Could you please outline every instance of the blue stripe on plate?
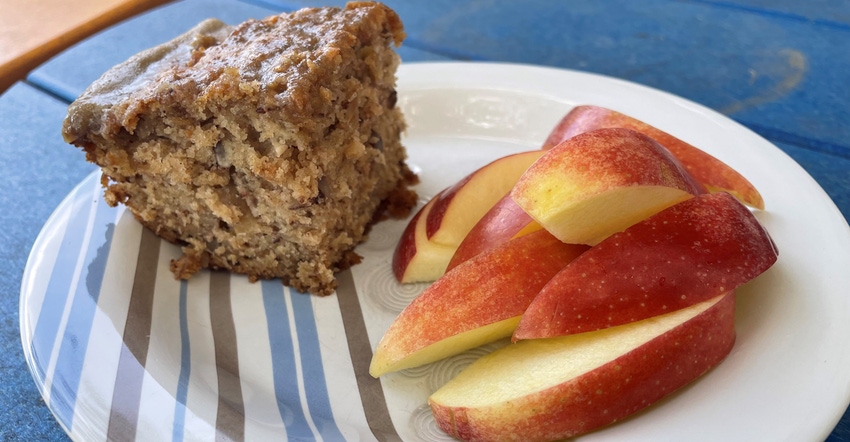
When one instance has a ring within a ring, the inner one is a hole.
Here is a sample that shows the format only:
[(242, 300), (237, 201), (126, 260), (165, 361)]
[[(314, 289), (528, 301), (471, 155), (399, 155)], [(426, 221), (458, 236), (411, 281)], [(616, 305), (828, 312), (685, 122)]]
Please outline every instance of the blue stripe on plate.
[(79, 383), (94, 315), (100, 294), (101, 286), (115, 228), (116, 211), (105, 203), (102, 199), (98, 198), (96, 211), (89, 242), (84, 259), (86, 266), (82, 268), (74, 292), (74, 296), (58, 355), (53, 379), (60, 382), (52, 382), (50, 399), (51, 407), (58, 419), (65, 423), (69, 429), (72, 428), (73, 417)]
[[(85, 230), (89, 221), (91, 205), (83, 203), (72, 205), (67, 228), (61, 241), (54, 266), (49, 279), (30, 345), (33, 359), (32, 367), (37, 373), (37, 379), (41, 381), (45, 380), (47, 368), (49, 365), (59, 327), (69, 292), (69, 288), (73, 279), (79, 253), (81, 249)], [(87, 200), (87, 196), (78, 194), (83, 192), (79, 189), (75, 198)]]
[(174, 421), (172, 433), (172, 441), (179, 442), (183, 440), (185, 421), (186, 405), (191, 367), (190, 346), (188, 324), (187, 295), (188, 283), (185, 279), (180, 281), (179, 304), (179, 321), (180, 327), (181, 349), (180, 369), (179, 373), (177, 389), (175, 399), (176, 401), (174, 415)]
[(345, 440), (334, 421), (327, 388), (325, 374), (322, 362), (319, 339), (312, 304), (311, 295), (304, 294), (291, 289), (290, 290), (299, 345), (306, 397), (310, 414), (322, 437), (327, 440)]
[(264, 307), (267, 319), (272, 361), (272, 366), (275, 394), (280, 414), (290, 440), (315, 440), (313, 433), (307, 422), (301, 405), (296, 374), (294, 347), (289, 322), (287, 309), (284, 297), (284, 288), (279, 280), (262, 280), (261, 283)]

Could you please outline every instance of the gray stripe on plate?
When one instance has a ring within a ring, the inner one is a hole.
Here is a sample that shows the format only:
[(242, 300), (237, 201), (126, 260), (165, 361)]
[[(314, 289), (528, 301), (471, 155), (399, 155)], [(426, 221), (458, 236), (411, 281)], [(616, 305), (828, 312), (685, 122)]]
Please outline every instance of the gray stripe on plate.
[(213, 271), (210, 278), (210, 311), (215, 353), (219, 395), (216, 420), (217, 440), (240, 441), (244, 440), (245, 423), (244, 418), (244, 407), (239, 370), (239, 366), (236, 334), (231, 302), (230, 280), (231, 276), (229, 272)]
[(375, 437), (380, 441), (401, 441), (390, 416), (380, 380), (372, 377), (369, 373), (369, 367), (373, 353), (368, 337), (366, 326), (353, 278), (350, 270), (344, 270), (337, 275), (338, 284), (337, 295), (350, 354), (366, 419), (369, 426)]
[[(144, 228), (142, 232), (133, 285), (123, 335), (123, 341), (114, 388), (107, 432), (107, 440), (135, 440), (141, 393), (150, 336), (155, 285), (161, 240), (151, 230)], [(106, 292), (104, 296), (111, 296)]]

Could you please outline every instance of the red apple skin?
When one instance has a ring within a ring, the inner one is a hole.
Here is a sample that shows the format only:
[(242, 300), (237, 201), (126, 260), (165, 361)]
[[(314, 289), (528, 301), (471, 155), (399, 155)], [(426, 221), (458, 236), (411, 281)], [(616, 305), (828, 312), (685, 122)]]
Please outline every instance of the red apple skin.
[(494, 205), (470, 231), (458, 247), (447, 267), (447, 271), (478, 254), (511, 240), (519, 232), (534, 221), (507, 193), (501, 200)]
[(698, 378), (723, 361), (730, 352), (735, 342), (734, 314), (735, 292), (731, 292), (719, 302), (697, 316), (622, 356), (596, 369), (511, 404), (511, 412), (526, 414), (520, 417), (493, 419), (494, 414), (504, 414), (503, 410), (447, 408), (431, 403), (432, 411), (440, 429), (463, 441), (493, 441), (514, 439), (528, 442), (557, 440), (578, 436), (614, 423), (647, 407)]
[(564, 244), (543, 229), (513, 240), (479, 255), (448, 272), (429, 286), (407, 306), (388, 329), (378, 347), (382, 352), (395, 353), (391, 348), (399, 348), (407, 350), (419, 349), (460, 333), (521, 315), (548, 280), (581, 253), (587, 250), (587, 246)]
[(639, 320), (676, 310), (701, 302), (738, 287), (764, 272), (774, 264), (779, 256), (776, 246), (766, 231), (748, 209), (726, 192), (700, 195), (673, 206), (608, 238), (578, 258), (552, 279), (540, 292), (524, 315), (513, 336), (514, 340), (550, 337), (596, 330)]
[(704, 151), (644, 122), (613, 110), (596, 106), (585, 105), (576, 107), (563, 117), (549, 135), (543, 145), (543, 149), (548, 149), (576, 135), (596, 129), (618, 127), (639, 131), (652, 138), (672, 152), (695, 179), (703, 184), (711, 191), (727, 191), (746, 204), (759, 209), (764, 210), (764, 200), (755, 187), (743, 176), (731, 167)]

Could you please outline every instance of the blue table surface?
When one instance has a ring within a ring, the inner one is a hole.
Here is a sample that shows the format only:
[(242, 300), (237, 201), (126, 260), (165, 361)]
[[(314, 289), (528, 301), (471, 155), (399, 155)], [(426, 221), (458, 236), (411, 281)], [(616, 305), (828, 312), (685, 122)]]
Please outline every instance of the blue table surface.
[[(621, 0), (555, 2), (542, 0), (518, 2), (432, 0), (428, 2), (386, 1), (403, 19), (409, 37), (399, 51), (405, 62), (456, 60), (515, 62), (575, 69), (621, 78), (676, 94), (721, 112), (763, 136), (791, 156), (824, 188), (846, 219), (850, 217), (850, 13), (850, 2), (835, 0), (792, 1), (788, 0), (651, 0), (638, 2)], [(61, 141), (60, 128), (68, 104), (102, 72), (136, 52), (176, 36), (210, 15), (234, 23), (303, 7), (345, 3), (341, 1), (187, 0), (166, 5), (103, 31), (50, 60), (0, 96), (0, 225), (0, 261), (0, 350), (4, 355), (0, 370), (0, 440), (62, 440), (67, 438), (42, 400), (29, 373), (21, 349), (18, 312), (21, 279), (30, 248), (43, 224), (65, 195), (95, 167), (82, 161), (82, 153)], [(850, 412), (846, 412), (828, 441), (850, 441)]]

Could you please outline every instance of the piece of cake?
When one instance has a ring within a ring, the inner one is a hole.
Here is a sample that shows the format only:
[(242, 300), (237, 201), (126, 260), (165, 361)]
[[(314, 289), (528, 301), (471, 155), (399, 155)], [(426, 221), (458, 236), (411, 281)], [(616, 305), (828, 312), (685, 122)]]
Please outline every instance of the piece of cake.
[(201, 268), (224, 269), (258, 278), (278, 278), (300, 290), (326, 296), (335, 289), (335, 273), (358, 260), (352, 249), (364, 239), (371, 221), (392, 207), (403, 217), (416, 201), (407, 185), (413, 181), (399, 137), (404, 127), (402, 112), (396, 107), (395, 73), (400, 60), (394, 49), (405, 38), (402, 24), (395, 12), (380, 3), (350, 3), (344, 8), (313, 8), (246, 22), (234, 27), (209, 19), (175, 40), (140, 53), (107, 72), (70, 105), (63, 129), (64, 140), (84, 149), (88, 160), (101, 166), (106, 201), (112, 205), (124, 203), (140, 222), (164, 239), (183, 245), (183, 256), (171, 264), (176, 277), (187, 278)]

